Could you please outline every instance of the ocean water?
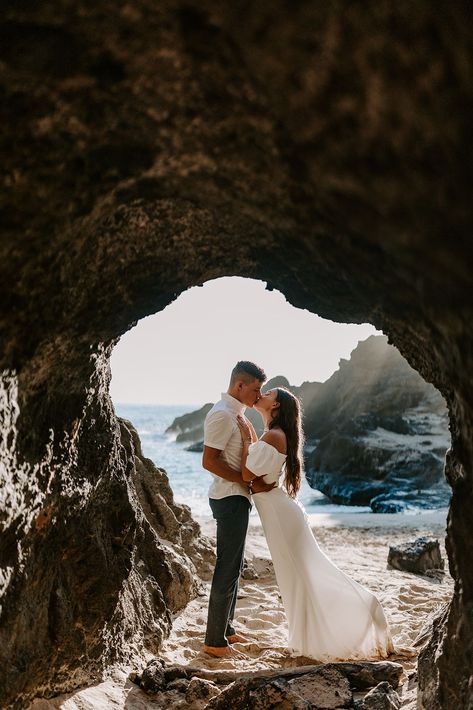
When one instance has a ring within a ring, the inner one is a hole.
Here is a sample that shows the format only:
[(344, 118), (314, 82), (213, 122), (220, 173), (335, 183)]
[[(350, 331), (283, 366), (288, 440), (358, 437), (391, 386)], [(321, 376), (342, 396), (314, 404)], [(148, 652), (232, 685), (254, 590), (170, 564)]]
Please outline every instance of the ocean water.
[[(120, 404), (114, 403), (117, 415), (131, 421), (139, 433), (144, 455), (152, 460), (157, 466), (166, 469), (176, 502), (188, 504), (195, 516), (210, 515), (211, 513), (208, 503), (208, 491), (211, 481), (211, 475), (201, 466), (201, 453), (185, 451), (186, 444), (178, 444), (172, 436), (165, 434), (165, 430), (173, 421), (175, 417), (198, 409), (202, 405), (162, 405)], [(335, 513), (372, 512), (368, 506), (342, 506), (333, 504), (321, 493), (312, 489), (304, 478), (302, 484), (299, 498), (308, 513)], [(257, 515), (254, 505), (251, 515)]]

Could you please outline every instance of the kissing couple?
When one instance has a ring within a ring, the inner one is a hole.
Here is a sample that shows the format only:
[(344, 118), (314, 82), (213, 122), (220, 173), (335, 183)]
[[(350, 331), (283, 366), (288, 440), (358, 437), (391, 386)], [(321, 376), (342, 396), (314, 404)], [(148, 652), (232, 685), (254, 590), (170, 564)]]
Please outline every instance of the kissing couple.
[[(233, 369), (228, 390), (207, 414), (204, 427), (203, 467), (213, 475), (209, 493), (209, 503), (216, 522), (217, 557), (210, 593), (204, 651), (214, 657), (241, 655), (232, 648), (232, 644), (247, 642), (246, 638), (235, 631), (233, 623), (239, 581), (244, 559), (244, 548), (252, 502), (256, 505), (269, 549), (288, 624), (288, 652), (325, 662), (329, 661), (384, 658), (394, 651), (391, 635), (383, 608), (375, 595), (340, 570), (320, 548), (312, 532), (307, 515), (297, 499), (303, 467), (303, 438), (300, 401), (289, 390), (280, 387), (260, 392), (267, 377), (261, 368), (249, 361), (239, 361)], [(254, 407), (262, 417), (264, 432), (260, 439), (244, 413), (246, 407)]]

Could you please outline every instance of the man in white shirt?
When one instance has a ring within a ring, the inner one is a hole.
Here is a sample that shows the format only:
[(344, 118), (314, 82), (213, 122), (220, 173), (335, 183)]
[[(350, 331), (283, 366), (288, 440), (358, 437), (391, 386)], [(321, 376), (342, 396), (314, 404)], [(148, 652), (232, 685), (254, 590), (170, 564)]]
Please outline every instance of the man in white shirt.
[[(253, 407), (261, 396), (261, 387), (266, 379), (265, 371), (249, 361), (239, 361), (233, 370), (228, 390), (207, 414), (204, 427), (203, 467), (214, 476), (209, 491), (209, 501), (217, 526), (217, 559), (210, 593), (207, 628), (204, 649), (209, 654), (217, 657), (233, 655), (229, 644), (247, 640), (237, 634), (232, 625), (240, 575), (244, 559), (244, 548), (251, 505), (250, 486), (241, 477), (242, 439), (236, 416), (244, 413), (245, 407)], [(254, 492), (270, 491), (273, 487), (257, 477), (251, 487)]]

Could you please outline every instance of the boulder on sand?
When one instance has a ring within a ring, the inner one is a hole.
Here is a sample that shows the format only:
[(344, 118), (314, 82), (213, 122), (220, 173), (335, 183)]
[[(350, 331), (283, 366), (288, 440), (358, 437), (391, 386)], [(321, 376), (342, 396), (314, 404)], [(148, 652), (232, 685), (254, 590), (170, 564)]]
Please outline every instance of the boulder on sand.
[(444, 570), (444, 561), (441, 555), (439, 541), (432, 538), (420, 537), (413, 541), (396, 546), (390, 546), (388, 556), (388, 564), (394, 568), (420, 574), (425, 574), (430, 570)]

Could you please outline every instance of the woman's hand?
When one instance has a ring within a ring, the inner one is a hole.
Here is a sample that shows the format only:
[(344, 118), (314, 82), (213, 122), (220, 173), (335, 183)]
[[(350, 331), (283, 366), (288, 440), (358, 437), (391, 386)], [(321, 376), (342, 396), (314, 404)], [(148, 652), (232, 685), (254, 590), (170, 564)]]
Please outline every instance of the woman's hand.
[(252, 493), (268, 492), (277, 486), (277, 482), (271, 483), (266, 483), (264, 480), (264, 476), (260, 477), (256, 477), (252, 482)]
[(249, 426), (251, 433), (252, 444), (258, 441), (258, 438), (256, 432), (252, 423), (246, 417), (245, 420)]
[(238, 414), (237, 417), (237, 421), (243, 441), (248, 441), (250, 444), (252, 441), (252, 433), (249, 424), (244, 417)]

